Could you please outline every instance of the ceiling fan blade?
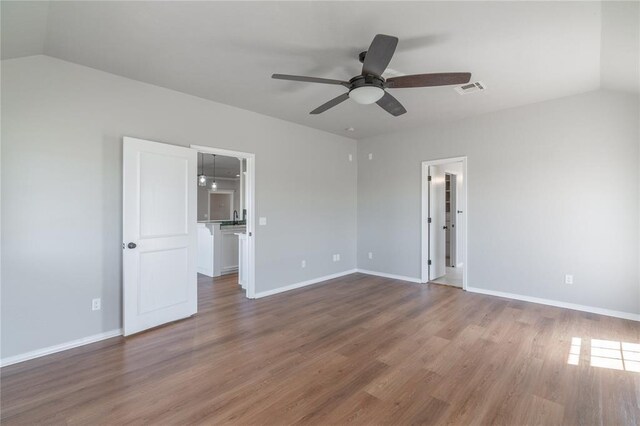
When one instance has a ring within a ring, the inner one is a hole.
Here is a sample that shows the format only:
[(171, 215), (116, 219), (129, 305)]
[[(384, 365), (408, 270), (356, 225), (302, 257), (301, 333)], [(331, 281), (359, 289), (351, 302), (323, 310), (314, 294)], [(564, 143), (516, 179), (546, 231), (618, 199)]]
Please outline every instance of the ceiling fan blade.
[(307, 82), (316, 83), (338, 85), (342, 85), (349, 88), (349, 83), (345, 81), (330, 79), (321, 78), (304, 76), (291, 75), (279, 74), (273, 74), (272, 77), (274, 79), (288, 80), (295, 81)]
[(391, 95), (389, 93), (385, 92), (384, 96), (379, 100), (376, 103), (385, 110), (389, 113), (394, 116), (398, 116), (403, 114), (407, 112), (401, 103), (395, 98)]
[(334, 98), (327, 102), (310, 112), (310, 114), (319, 114), (343, 102), (349, 98), (349, 94), (348, 92)]
[(377, 34), (374, 38), (368, 50), (367, 50), (363, 64), (362, 73), (363, 75), (370, 74), (380, 77), (389, 64), (394, 53), (399, 39), (395, 37), (381, 34)]
[(432, 74), (422, 74), (393, 77), (386, 80), (386, 88), (402, 88), (425, 87), (464, 84), (469, 82), (471, 78), (471, 73), (436, 73)]

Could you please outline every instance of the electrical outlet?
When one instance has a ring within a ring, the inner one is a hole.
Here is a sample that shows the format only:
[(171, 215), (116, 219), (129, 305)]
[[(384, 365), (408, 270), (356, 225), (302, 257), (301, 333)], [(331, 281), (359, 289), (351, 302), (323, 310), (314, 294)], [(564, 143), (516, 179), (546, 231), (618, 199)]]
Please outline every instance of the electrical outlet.
[(371, 259), (373, 259), (373, 253), (371, 252), (368, 253), (368, 258)]
[(301, 262), (301, 266), (302, 268), (306, 268), (306, 260), (302, 260)]
[(96, 298), (92, 300), (92, 310), (94, 311), (101, 310), (101, 300), (100, 298)]
[(353, 155), (351, 154), (349, 154), (348, 157), (349, 162), (352, 162), (353, 160)]
[(566, 276), (565, 274), (565, 284), (573, 284), (573, 275), (571, 275), (567, 274)]
[(371, 153), (368, 154), (368, 159), (371, 160), (373, 159), (373, 154)]

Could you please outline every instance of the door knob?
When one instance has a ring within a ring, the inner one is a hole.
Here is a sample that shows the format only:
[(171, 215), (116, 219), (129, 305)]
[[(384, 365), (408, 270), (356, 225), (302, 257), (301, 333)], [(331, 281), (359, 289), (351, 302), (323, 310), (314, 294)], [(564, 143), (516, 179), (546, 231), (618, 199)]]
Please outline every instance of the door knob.
[(447, 226), (443, 226), (444, 231), (445, 230), (448, 229)]
[(134, 249), (138, 246), (135, 243), (131, 242), (129, 243), (128, 243), (127, 247), (130, 249)]

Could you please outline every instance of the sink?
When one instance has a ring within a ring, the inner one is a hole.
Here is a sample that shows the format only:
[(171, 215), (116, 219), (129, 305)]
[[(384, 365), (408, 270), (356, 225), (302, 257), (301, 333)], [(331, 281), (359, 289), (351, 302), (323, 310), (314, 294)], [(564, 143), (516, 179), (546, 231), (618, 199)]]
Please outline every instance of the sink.
[(242, 226), (246, 225), (246, 221), (238, 221), (235, 223), (231, 220), (227, 221), (224, 221), (219, 224), (222, 226)]

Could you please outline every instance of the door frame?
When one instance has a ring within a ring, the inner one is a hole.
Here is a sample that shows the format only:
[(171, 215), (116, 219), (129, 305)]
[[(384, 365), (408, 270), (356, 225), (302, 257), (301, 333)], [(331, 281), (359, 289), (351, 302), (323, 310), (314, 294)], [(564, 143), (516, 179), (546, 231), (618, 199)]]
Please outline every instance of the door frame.
[(191, 144), (189, 147), (200, 152), (246, 159), (247, 167), (247, 183), (246, 187), (247, 191), (248, 204), (244, 207), (247, 209), (247, 226), (248, 264), (248, 273), (246, 291), (246, 297), (250, 299), (255, 299), (255, 232), (256, 228), (255, 223), (256, 216), (255, 199), (255, 154), (244, 152)]
[(462, 220), (464, 224), (464, 231), (463, 240), (464, 248), (463, 252), (464, 256), (463, 267), (463, 284), (462, 289), (467, 291), (468, 285), (468, 266), (469, 262), (468, 253), (468, 224), (469, 210), (467, 200), (468, 177), (467, 170), (467, 157), (464, 156), (422, 161), (421, 166), (421, 197), (422, 201), (421, 224), (421, 251), (420, 260), (421, 282), (426, 284), (429, 280), (428, 275), (428, 266), (427, 262), (429, 250), (428, 220), (429, 216), (429, 207), (428, 203), (429, 189), (427, 180), (430, 166), (442, 165), (457, 162), (462, 162), (463, 176), (462, 193), (457, 195), (460, 199), (464, 200), (465, 211)]

